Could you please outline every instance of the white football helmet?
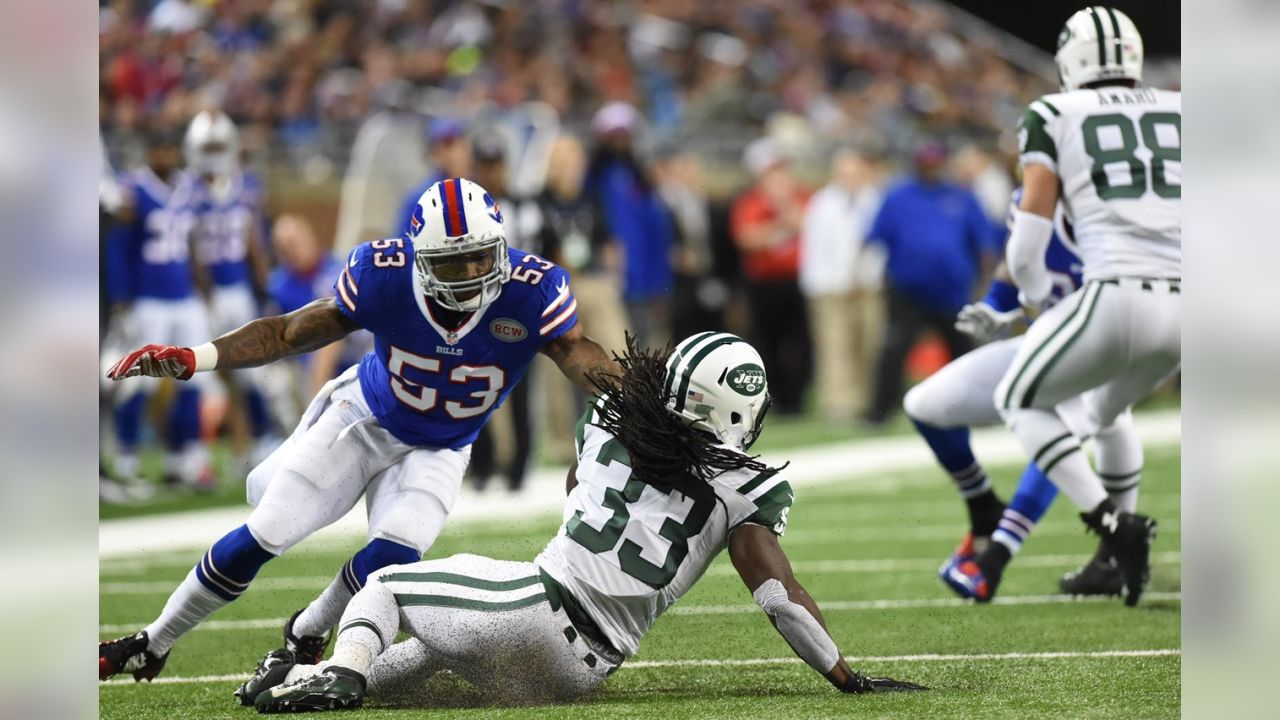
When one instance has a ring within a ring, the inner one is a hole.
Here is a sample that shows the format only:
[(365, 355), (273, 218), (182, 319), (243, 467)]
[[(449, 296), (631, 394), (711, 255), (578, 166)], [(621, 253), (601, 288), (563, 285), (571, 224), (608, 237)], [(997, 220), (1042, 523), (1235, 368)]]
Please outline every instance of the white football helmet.
[(1061, 87), (1065, 91), (1075, 90), (1084, 85), (1102, 80), (1123, 79), (1141, 82), (1144, 50), (1142, 39), (1132, 20), (1122, 12), (1111, 7), (1094, 6), (1078, 11), (1067, 20), (1059, 36), (1055, 60), (1058, 68)]
[(416, 273), (425, 292), (443, 306), (456, 311), (473, 311), (481, 309), (496, 300), (512, 274), (501, 210), (492, 196), (478, 184), (462, 178), (449, 178), (434, 184), (420, 196), (409, 220), (407, 236), (414, 243)]
[(752, 346), (737, 336), (728, 333), (704, 332), (685, 339), (674, 348), (666, 363), (666, 406), (673, 412), (693, 422), (693, 426), (714, 434), (724, 445), (746, 452), (760, 435), (765, 416), (771, 404), (762, 357)]
[(237, 127), (228, 116), (218, 111), (203, 111), (196, 116), (189, 125), (184, 143), (184, 155), (188, 167), (199, 175), (218, 180), (231, 176), (238, 165), (240, 147)]

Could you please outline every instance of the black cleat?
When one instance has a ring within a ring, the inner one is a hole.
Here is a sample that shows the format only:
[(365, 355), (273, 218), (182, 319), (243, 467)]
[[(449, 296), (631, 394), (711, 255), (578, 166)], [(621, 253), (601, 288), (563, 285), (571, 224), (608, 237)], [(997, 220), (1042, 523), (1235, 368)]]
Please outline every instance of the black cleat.
[(316, 675), (265, 690), (255, 699), (254, 704), (259, 713), (265, 714), (356, 709), (362, 707), (366, 685), (365, 677), (355, 671), (332, 665)]
[(99, 664), (100, 682), (123, 672), (131, 673), (136, 681), (150, 681), (160, 674), (170, 653), (158, 657), (148, 650), (149, 640), (146, 631), (141, 631), (136, 634), (99, 643)]
[(1075, 596), (1105, 596), (1114, 597), (1122, 594), (1124, 587), (1124, 581), (1115, 558), (1106, 541), (1100, 543), (1097, 551), (1090, 561), (1078, 568), (1065, 574), (1059, 581), (1059, 587), (1062, 593)]
[(1150, 578), (1149, 553), (1156, 534), (1156, 521), (1145, 516), (1117, 510), (1112, 506), (1098, 508), (1081, 516), (1088, 526), (1098, 532), (1113, 554), (1124, 585), (1123, 592), (1125, 606), (1133, 607), (1137, 604)]
[(299, 610), (290, 617), (284, 628), (284, 634), (285, 648), (293, 653), (298, 664), (319, 664), (323, 659), (330, 641), (331, 633), (321, 636), (298, 636), (294, 634), (293, 629), (295, 622), (303, 610)]
[(235, 692), (235, 696), (242, 706), (252, 706), (258, 695), (283, 683), (288, 673), (297, 663), (293, 652), (286, 649), (278, 649), (270, 652), (260, 661), (253, 676), (240, 686)]

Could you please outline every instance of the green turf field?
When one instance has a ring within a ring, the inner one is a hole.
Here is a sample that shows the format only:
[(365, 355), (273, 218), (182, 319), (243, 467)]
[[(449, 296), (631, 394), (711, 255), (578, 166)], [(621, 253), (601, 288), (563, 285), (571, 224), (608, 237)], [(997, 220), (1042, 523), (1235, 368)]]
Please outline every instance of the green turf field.
[[(571, 706), (516, 708), (489, 707), (453, 677), (437, 677), (420, 697), (371, 700), (367, 717), (780, 718), (876, 717), (909, 718), (1177, 718), (1180, 704), (1180, 619), (1179, 454), (1175, 446), (1149, 449), (1140, 507), (1160, 521), (1149, 598), (1132, 610), (1117, 601), (1082, 602), (1054, 596), (1057, 577), (1088, 557), (1095, 545), (1064, 500), (1053, 508), (1006, 576), (996, 605), (962, 606), (936, 578), (935, 570), (962, 533), (962, 509), (947, 479), (933, 468), (869, 481), (799, 488), (784, 545), (800, 578), (823, 607), (834, 636), (856, 669), (917, 681), (933, 688), (927, 693), (868, 697), (841, 695), (795, 658), (755, 605), (722, 556), (695, 589), (655, 625), (637, 656), (609, 679), (600, 692)], [(311, 599), (361, 542), (355, 538), (346, 546), (304, 544), (266, 567), (247, 596), (216, 614), (211, 622), (184, 638), (174, 651), (160, 683), (138, 686), (128, 679), (105, 684), (99, 692), (102, 719), (252, 718), (254, 710), (233, 704), (232, 690), (266, 650), (279, 646), (282, 619)], [(101, 568), (100, 634), (104, 639), (134, 630), (152, 618), (198, 556), (198, 551), (103, 560)], [(531, 559), (555, 530), (555, 516), (499, 527), (460, 523), (449, 526), (430, 555), (438, 557), (464, 551), (508, 559)], [(993, 474), (1003, 494), (1010, 493), (1020, 468), (996, 467)]]

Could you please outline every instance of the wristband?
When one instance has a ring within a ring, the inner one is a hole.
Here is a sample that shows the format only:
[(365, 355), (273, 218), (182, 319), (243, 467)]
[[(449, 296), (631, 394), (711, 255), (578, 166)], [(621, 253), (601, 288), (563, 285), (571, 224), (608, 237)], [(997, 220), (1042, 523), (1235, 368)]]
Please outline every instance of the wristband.
[(215, 369), (217, 365), (218, 355), (218, 351), (211, 341), (199, 346), (192, 348), (194, 359), (194, 367), (193, 372), (209, 371)]
[(1011, 283), (1000, 279), (996, 279), (991, 282), (989, 289), (981, 301), (998, 312), (1006, 312), (1019, 308), (1018, 295), (1019, 291), (1017, 287)]

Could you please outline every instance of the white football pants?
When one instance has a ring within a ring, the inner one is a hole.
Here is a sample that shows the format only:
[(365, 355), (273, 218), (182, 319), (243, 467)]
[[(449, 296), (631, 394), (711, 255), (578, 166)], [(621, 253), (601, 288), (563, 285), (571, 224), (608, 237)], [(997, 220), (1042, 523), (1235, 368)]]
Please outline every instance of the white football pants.
[(338, 627), (375, 626), (388, 645), (402, 629), (414, 638), (392, 646), (374, 661), (369, 676), (371, 694), (409, 690), (407, 683), (421, 683), (438, 670), (451, 670), (498, 700), (525, 702), (565, 700), (580, 696), (602, 682), (622, 661), (613, 649), (602, 650), (575, 630), (563, 607), (549, 599), (535, 563), (504, 561), (462, 553), (446, 558), (384, 568), (371, 575), (366, 585), (350, 602)]
[(1045, 313), (1028, 331), (1026, 339), (995, 391), (995, 401), (1002, 415), (1034, 462), (1083, 510), (1093, 510), (1107, 495), (1101, 483), (1078, 451), (1079, 445), (1054, 407), (1062, 401), (1090, 390), (1084, 402), (1091, 424), (1108, 429), (1125, 409), (1143, 398), (1179, 367), (1181, 344), (1181, 293), (1178, 281), (1126, 279), (1092, 281)]
[(459, 450), (428, 448), (405, 444), (379, 425), (366, 403), (357, 376), (358, 364), (324, 386), (314, 399), (291, 436), (247, 476), (248, 502), (255, 506), (246, 524), (263, 547), (277, 556), (317, 530), (339, 520), (364, 495), (368, 513), (368, 540), (383, 538), (424, 552), (434, 543), (456, 501), (470, 454), (470, 447)]
[[(912, 388), (905, 396), (903, 406), (908, 416), (915, 420), (942, 428), (990, 426), (1000, 424), (1002, 419), (994, 400), (995, 389), (1024, 343), (1025, 334), (988, 343), (960, 356)], [(1066, 424), (1077, 437), (1086, 438), (1095, 434), (1098, 428), (1090, 422), (1082, 397), (1072, 397), (1060, 403), (1056, 409)]]

